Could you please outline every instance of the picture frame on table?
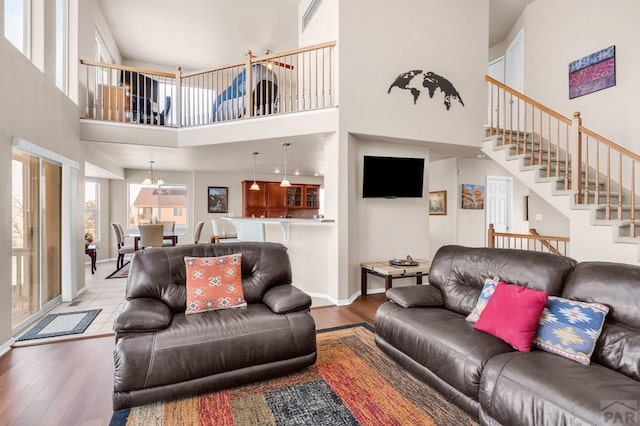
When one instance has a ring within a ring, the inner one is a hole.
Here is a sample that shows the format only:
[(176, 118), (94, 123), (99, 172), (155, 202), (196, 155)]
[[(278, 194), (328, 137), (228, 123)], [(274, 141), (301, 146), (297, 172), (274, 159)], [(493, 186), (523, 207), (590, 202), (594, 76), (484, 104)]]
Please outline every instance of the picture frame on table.
[(228, 187), (209, 186), (207, 193), (207, 213), (228, 213)]
[(429, 191), (429, 215), (447, 215), (447, 205), (446, 190), (440, 191)]

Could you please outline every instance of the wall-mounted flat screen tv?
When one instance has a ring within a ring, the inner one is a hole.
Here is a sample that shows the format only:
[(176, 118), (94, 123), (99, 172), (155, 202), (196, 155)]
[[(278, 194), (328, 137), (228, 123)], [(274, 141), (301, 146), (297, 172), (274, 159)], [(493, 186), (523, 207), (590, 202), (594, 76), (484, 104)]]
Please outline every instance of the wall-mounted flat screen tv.
[(363, 183), (363, 198), (398, 198), (402, 197), (421, 198), (423, 194), (424, 158), (387, 157), (373, 156), (364, 156)]

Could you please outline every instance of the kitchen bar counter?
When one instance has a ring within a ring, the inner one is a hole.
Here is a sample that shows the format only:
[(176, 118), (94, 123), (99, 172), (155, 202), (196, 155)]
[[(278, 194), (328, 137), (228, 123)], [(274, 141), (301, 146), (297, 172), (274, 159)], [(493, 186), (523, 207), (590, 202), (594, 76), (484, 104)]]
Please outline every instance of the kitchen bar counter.
[(283, 234), (284, 242), (289, 241), (289, 235), (290, 225), (301, 225), (305, 226), (310, 225), (330, 225), (336, 222), (334, 219), (312, 219), (290, 218), (265, 218), (257, 217), (259, 218), (247, 217), (223, 217), (222, 219), (230, 221), (235, 224), (244, 222), (259, 223), (272, 224), (270, 223), (280, 224)]

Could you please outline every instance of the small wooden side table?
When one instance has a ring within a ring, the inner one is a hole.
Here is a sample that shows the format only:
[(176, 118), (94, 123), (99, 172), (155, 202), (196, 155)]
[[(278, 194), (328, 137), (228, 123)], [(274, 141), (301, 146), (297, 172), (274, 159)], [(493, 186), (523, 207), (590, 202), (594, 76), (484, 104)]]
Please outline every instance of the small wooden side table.
[(85, 254), (86, 254), (90, 257), (91, 261), (91, 270), (92, 274), (94, 274), (97, 268), (96, 264), (97, 260), (97, 248), (95, 244), (90, 244), (86, 246), (85, 247)]
[(367, 296), (367, 274), (371, 274), (385, 278), (385, 291), (392, 287), (392, 282), (393, 278), (399, 278), (416, 277), (416, 284), (422, 284), (422, 277), (427, 276), (431, 265), (431, 260), (421, 259), (413, 259), (420, 263), (416, 266), (397, 266), (391, 265), (388, 261), (370, 262), (364, 262), (360, 264), (361, 268), (361, 296)]

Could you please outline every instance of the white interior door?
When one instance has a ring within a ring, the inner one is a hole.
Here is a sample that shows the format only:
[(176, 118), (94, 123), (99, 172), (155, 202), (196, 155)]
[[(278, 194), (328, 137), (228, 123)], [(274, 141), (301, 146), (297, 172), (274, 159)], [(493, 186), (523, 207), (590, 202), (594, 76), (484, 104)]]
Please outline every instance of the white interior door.
[(510, 232), (512, 228), (511, 224), (512, 220), (512, 178), (503, 176), (487, 176), (486, 207), (486, 228), (488, 229), (490, 223), (494, 224), (495, 232)]
[[(522, 94), (524, 91), (524, 30), (521, 30), (506, 50), (505, 61), (505, 84)], [(517, 129), (515, 128), (523, 129), (524, 118), (524, 114), (520, 114), (520, 125), (518, 128), (518, 118), (516, 105), (512, 103), (511, 114), (511, 118), (505, 124), (505, 128)]]
[[(489, 127), (498, 128), (498, 89), (492, 85), (488, 85), (488, 110), (487, 123)], [(504, 57), (501, 57), (489, 63), (488, 68), (488, 75), (498, 81), (504, 84), (505, 78), (505, 70)]]

